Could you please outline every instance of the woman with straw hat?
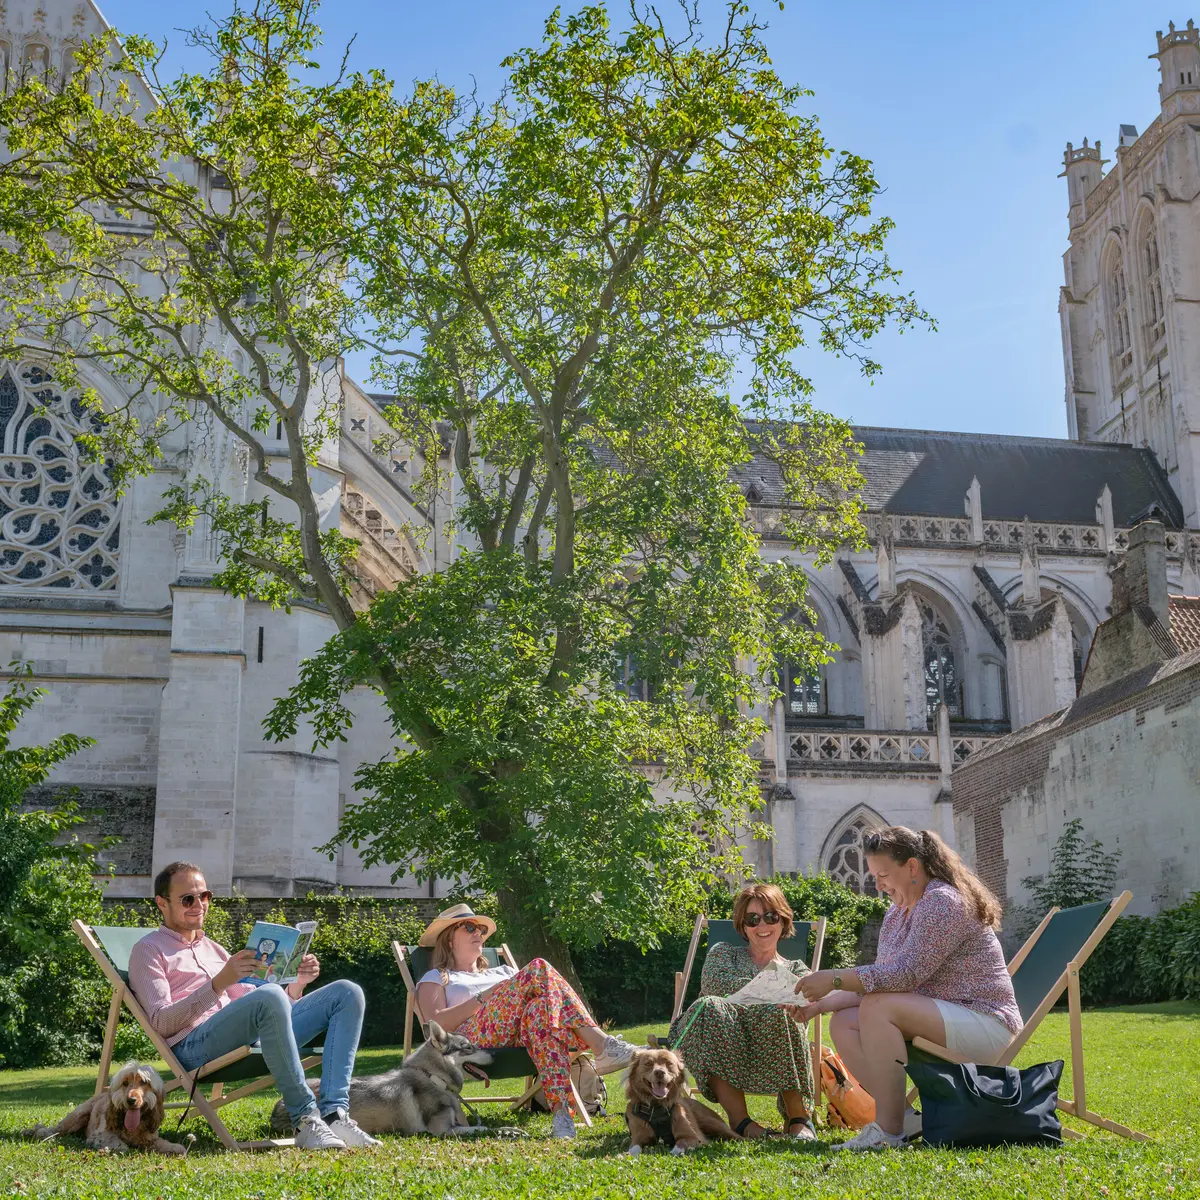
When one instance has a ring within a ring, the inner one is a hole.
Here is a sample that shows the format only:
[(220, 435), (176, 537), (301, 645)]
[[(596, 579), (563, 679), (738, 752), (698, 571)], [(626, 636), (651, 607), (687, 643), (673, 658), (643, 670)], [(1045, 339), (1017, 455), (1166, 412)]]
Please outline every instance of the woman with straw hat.
[(458, 904), (441, 912), (424, 931), (418, 945), (432, 949), (431, 969), (418, 980), (418, 1002), (424, 1018), (471, 1040), (477, 1047), (492, 1048), (521, 1045), (529, 1052), (541, 1075), (545, 1095), (553, 1114), (552, 1136), (559, 1138), (575, 1137), (569, 1070), (571, 1051), (587, 1049), (596, 1053), (596, 1070), (602, 1075), (628, 1065), (635, 1048), (619, 1037), (609, 1036), (599, 1029), (575, 992), (556, 970), (542, 959), (535, 959), (518, 971), (507, 965), (490, 967), (481, 950), (497, 926), (489, 917), (475, 914), (468, 904)]

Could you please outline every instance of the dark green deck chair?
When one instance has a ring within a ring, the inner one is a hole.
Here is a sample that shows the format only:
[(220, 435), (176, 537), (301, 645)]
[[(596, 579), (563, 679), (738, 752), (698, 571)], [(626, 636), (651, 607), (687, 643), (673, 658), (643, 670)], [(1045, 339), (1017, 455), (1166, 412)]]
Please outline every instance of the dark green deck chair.
[[(708, 918), (702, 914), (697, 914), (683, 970), (676, 973), (672, 1023), (680, 1015), (697, 955), (702, 931), (708, 931), (706, 951), (716, 944), (728, 943), (740, 946), (745, 944), (744, 938), (738, 933), (732, 920)], [(826, 918), (822, 917), (812, 921), (794, 920), (793, 936), (779, 941), (778, 950), (782, 957), (790, 960), (803, 959), (814, 972), (820, 969), (826, 930)], [(813, 1069), (816, 1104), (820, 1103), (822, 1093), (821, 1080), (822, 1022), (816, 1019), (813, 1023)]]
[[(1110, 901), (1102, 901), (1066, 909), (1052, 908), (1007, 966), (1024, 1025), (1023, 1030), (991, 1065), (1007, 1066), (1012, 1063), (1065, 991), (1068, 998), (1073, 1100), (1058, 1100), (1059, 1110), (1114, 1133), (1137, 1140), (1149, 1140), (1147, 1136), (1089, 1110), (1087, 1106), (1079, 974), (1082, 967), (1131, 900), (1133, 895), (1127, 890)], [(916, 1038), (908, 1047), (914, 1057), (929, 1056), (957, 1062), (966, 1061), (961, 1056), (924, 1038)], [(1074, 1131), (1063, 1128), (1066, 1136), (1080, 1136)]]
[[(427, 1018), (421, 1013), (417, 996), (417, 981), (430, 969), (432, 951), (427, 948), (403, 945), (393, 940), (392, 950), (406, 987), (404, 1050), (405, 1058), (412, 1052), (415, 1026), (425, 1026)], [(494, 1058), (488, 1072), (499, 1078), (525, 1078), (525, 1090), (519, 1096), (472, 1096), (469, 1103), (509, 1103), (514, 1110), (525, 1104), (541, 1086), (538, 1069), (526, 1050), (521, 1047), (488, 1048)], [(484, 947), (482, 952), (490, 968), (506, 964), (517, 970), (518, 965), (508, 946), (504, 944), (498, 948)], [(589, 1128), (592, 1122), (572, 1079), (571, 1084), (576, 1112)], [(576, 1054), (571, 1057), (573, 1062), (580, 1055)]]
[[(151, 931), (146, 928), (120, 927), (91, 927), (76, 919), (72, 927), (113, 987), (95, 1091), (98, 1095), (108, 1084), (116, 1034), (122, 1006), (128, 1009), (167, 1065), (172, 1077), (164, 1081), (167, 1095), (180, 1088), (192, 1093), (193, 1083), (197, 1086), (189, 1101), (165, 1104), (167, 1109), (184, 1108), (191, 1104), (204, 1116), (223, 1145), (230, 1150), (268, 1149), (292, 1145), (292, 1139), (276, 1138), (239, 1142), (234, 1138), (216, 1112), (225, 1105), (274, 1085), (275, 1081), (265, 1065), (259, 1048), (247, 1046), (228, 1053), (190, 1073), (184, 1069), (162, 1036), (154, 1030), (142, 1006), (128, 986), (128, 963), (133, 946)], [(320, 1048), (306, 1047), (301, 1050), (301, 1061), (305, 1071), (321, 1062)], [(229, 1083), (243, 1083), (230, 1092), (224, 1090)], [(201, 1085), (211, 1089), (205, 1097)]]

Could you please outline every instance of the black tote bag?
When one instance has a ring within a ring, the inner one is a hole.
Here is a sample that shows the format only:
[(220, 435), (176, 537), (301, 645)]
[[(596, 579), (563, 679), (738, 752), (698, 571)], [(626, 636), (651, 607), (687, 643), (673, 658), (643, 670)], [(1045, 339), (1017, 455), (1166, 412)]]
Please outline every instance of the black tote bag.
[(1062, 1144), (1062, 1127), (1056, 1113), (1058, 1087), (1064, 1067), (1063, 1059), (1022, 1069), (957, 1063), (931, 1059), (907, 1063), (906, 1071), (921, 1095), (922, 1139), (930, 1146), (989, 1147), (1018, 1143)]

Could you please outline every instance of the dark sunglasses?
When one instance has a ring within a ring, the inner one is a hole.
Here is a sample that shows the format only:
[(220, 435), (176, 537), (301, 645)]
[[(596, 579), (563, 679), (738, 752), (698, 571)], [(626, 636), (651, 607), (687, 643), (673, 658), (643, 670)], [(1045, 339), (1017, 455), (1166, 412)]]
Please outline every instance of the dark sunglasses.
[(479, 932), (487, 935), (489, 931), (486, 925), (476, 923), (468, 920), (460, 922), (458, 927), (469, 933)]
[(753, 928), (764, 922), (769, 925), (773, 926), (780, 923), (781, 919), (781, 915), (777, 912), (773, 910), (765, 913), (766, 914), (754, 913), (747, 914), (743, 919), (743, 922), (746, 927)]
[(186, 894), (178, 898), (180, 903), (185, 909), (192, 907), (197, 900), (203, 903), (207, 904), (211, 903), (214, 893), (210, 890), (206, 890), (198, 894)]

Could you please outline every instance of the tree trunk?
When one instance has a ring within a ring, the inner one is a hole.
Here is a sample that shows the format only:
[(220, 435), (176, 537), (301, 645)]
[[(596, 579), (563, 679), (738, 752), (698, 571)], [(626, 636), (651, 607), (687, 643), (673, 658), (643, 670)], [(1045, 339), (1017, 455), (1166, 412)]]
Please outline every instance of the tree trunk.
[(579, 996), (590, 1012), (591, 1008), (586, 992), (577, 974), (569, 946), (558, 937), (549, 932), (541, 920), (530, 916), (527, 910), (517, 902), (515, 891), (500, 888), (497, 899), (506, 929), (511, 930), (514, 943), (512, 948), (519, 963), (525, 964), (535, 958), (541, 958), (553, 966)]

